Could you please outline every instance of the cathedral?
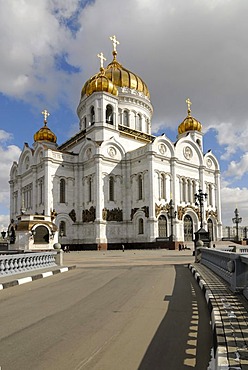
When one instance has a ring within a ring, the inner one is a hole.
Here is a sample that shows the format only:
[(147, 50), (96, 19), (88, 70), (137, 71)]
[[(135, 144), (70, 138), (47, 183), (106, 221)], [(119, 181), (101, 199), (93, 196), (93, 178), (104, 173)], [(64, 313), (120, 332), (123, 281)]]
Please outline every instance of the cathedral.
[[(218, 161), (211, 151), (204, 154), (202, 124), (192, 116), (190, 99), (186, 100), (186, 116), (178, 126), (178, 138), (174, 143), (164, 134), (160, 136), (152, 135), (152, 120), (153, 108), (148, 87), (141, 77), (125, 68), (117, 59), (117, 40), (114, 35), (111, 39), (113, 47), (113, 60), (104, 68), (105, 59), (102, 53), (98, 54), (100, 62), (100, 71), (86, 81), (83, 86), (77, 111), (79, 122), (78, 132), (64, 143), (58, 145), (56, 136), (49, 128), (49, 113), (44, 109), (44, 125), (35, 133), (32, 147), (25, 143), (18, 161), (13, 163), (10, 173), (10, 217), (17, 225), (21, 215), (42, 215), (54, 223), (58, 232), (58, 241), (63, 245), (69, 245), (71, 249), (110, 249), (119, 248), (123, 245), (128, 248), (138, 248), (175, 247), (180, 243), (190, 243), (194, 238), (194, 233), (202, 227), (209, 232), (212, 241), (219, 240), (222, 236), (220, 185), (220, 170)], [(196, 205), (195, 195), (200, 191), (205, 192), (203, 206)]]

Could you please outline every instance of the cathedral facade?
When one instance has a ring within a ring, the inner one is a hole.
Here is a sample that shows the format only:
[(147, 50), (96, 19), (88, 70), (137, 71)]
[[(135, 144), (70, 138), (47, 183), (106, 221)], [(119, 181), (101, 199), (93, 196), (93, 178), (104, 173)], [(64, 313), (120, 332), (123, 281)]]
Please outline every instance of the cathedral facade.
[[(118, 41), (113, 36), (113, 60), (105, 69), (103, 65), (105, 59), (102, 53), (98, 55), (101, 61), (100, 71), (89, 79), (83, 86), (77, 112), (79, 119), (79, 132), (61, 145), (57, 145), (57, 137), (48, 127), (48, 112), (44, 111), (44, 125), (34, 136), (34, 143), (32, 147), (25, 143), (18, 162), (13, 163), (10, 175), (10, 219), (17, 220), (20, 214), (51, 215), (58, 228), (60, 243), (69, 245), (79, 249), (119, 248), (122, 244), (132, 247), (154, 247), (171, 242), (178, 243), (186, 243), (194, 240), (194, 233), (202, 226), (209, 231), (212, 240), (219, 240), (222, 235), (220, 188), (220, 171), (218, 161), (211, 151), (203, 153), (203, 141), (202, 124), (191, 115), (191, 101), (187, 100), (187, 115), (178, 128), (177, 142), (173, 142), (165, 135), (157, 136), (151, 135), (151, 129), (153, 109), (148, 88), (144, 81), (137, 75), (126, 69), (118, 62), (116, 48)], [(201, 189), (207, 196), (202, 209), (195, 204), (195, 195)]]

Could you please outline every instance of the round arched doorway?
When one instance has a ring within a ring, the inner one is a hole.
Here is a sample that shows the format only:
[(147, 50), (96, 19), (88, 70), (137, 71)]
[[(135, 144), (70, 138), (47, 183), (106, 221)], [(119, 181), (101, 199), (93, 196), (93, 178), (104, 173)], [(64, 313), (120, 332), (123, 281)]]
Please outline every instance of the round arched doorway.
[(184, 241), (192, 241), (193, 239), (193, 222), (191, 216), (187, 215), (184, 218)]
[(49, 230), (44, 226), (39, 226), (35, 228), (34, 241), (35, 244), (40, 244), (49, 243)]
[(159, 237), (167, 237), (167, 220), (165, 216), (164, 215), (160, 215), (162, 216), (159, 216), (158, 223), (158, 231)]

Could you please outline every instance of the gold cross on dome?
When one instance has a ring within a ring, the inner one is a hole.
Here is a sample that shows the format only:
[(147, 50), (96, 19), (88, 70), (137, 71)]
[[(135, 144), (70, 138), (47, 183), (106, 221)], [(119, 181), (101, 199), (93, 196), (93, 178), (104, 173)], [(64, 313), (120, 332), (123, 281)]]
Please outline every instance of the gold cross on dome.
[(113, 36), (111, 36), (110, 39), (113, 43), (113, 47), (115, 52), (118, 51), (116, 49), (116, 45), (119, 45), (120, 44), (118, 40), (117, 40), (115, 35)]
[(191, 109), (192, 101), (191, 103), (190, 98), (187, 98), (186, 102), (188, 107), (188, 115), (192, 114), (191, 113)]
[(44, 116), (44, 123), (47, 123), (47, 119), (49, 115), (50, 117), (50, 114), (46, 109), (42, 111), (42, 115)]
[(99, 54), (97, 54), (97, 57), (100, 58), (100, 65), (101, 69), (105, 68), (103, 66), (103, 62), (107, 60), (106, 59), (103, 54), (102, 52)]

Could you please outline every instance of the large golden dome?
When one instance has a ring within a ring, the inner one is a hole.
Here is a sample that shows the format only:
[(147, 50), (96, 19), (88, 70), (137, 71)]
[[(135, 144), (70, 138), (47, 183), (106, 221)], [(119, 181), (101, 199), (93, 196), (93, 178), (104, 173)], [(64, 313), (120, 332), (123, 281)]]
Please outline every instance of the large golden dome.
[(189, 98), (188, 100), (187, 98), (186, 102), (188, 106), (188, 114), (187, 116), (179, 126), (178, 129), (178, 133), (181, 134), (186, 133), (184, 132), (192, 131), (192, 130), (201, 132), (202, 128), (202, 124), (196, 119), (191, 115), (191, 110), (190, 105), (192, 104)]
[(116, 59), (117, 53), (116, 51), (113, 51), (113, 60), (107, 67), (105, 71), (105, 75), (116, 85), (120, 87), (125, 87), (136, 90), (143, 93), (143, 94), (149, 98), (150, 94), (147, 86), (145, 82), (137, 75), (123, 67)]
[(87, 95), (88, 96), (95, 92), (100, 91), (108, 92), (109, 93), (116, 96), (118, 93), (117, 87), (114, 84), (105, 74), (104, 68), (101, 68), (99, 73), (93, 76), (87, 81), (83, 87), (81, 94), (81, 96)]
[(113, 41), (114, 48), (113, 53), (113, 58), (112, 62), (108, 65), (106, 69), (103, 68), (103, 60), (107, 60), (103, 57), (103, 53), (97, 55), (101, 60), (101, 67), (100, 72), (89, 79), (84, 85), (80, 96), (89, 95), (96, 91), (106, 91), (112, 94), (117, 95), (115, 91), (115, 87), (124, 87), (128, 88), (133, 89), (142, 93), (150, 99), (150, 94), (147, 86), (143, 80), (137, 75), (123, 67), (117, 60), (116, 57), (117, 56), (116, 45), (120, 43), (117, 41), (115, 36), (109, 38)]
[(34, 142), (48, 142), (55, 143), (57, 142), (57, 138), (55, 134), (47, 127), (47, 117), (50, 115), (47, 110), (45, 110), (41, 113), (44, 115), (44, 126), (38, 131), (34, 134)]

